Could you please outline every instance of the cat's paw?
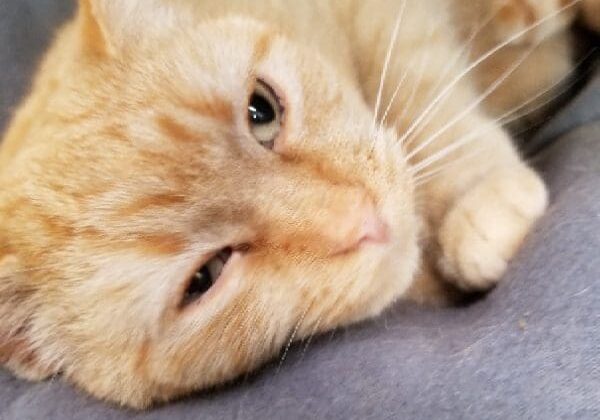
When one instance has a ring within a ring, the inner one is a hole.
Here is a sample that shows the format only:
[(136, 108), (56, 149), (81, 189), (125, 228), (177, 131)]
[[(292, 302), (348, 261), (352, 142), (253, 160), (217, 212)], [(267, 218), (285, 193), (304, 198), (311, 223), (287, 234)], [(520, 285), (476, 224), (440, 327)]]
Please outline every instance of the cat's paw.
[[(543, 40), (566, 29), (576, 18), (576, 8), (572, 7), (562, 10), (565, 6), (569, 4), (569, 0), (495, 0), (492, 23), (496, 40), (499, 44), (505, 42), (511, 45), (527, 45)], [(540, 21), (544, 23), (538, 25)]]
[(511, 258), (515, 255), (525, 237), (539, 217), (543, 214), (547, 206), (547, 192), (545, 186), (537, 174), (525, 166), (519, 166), (494, 171), (463, 196), (447, 214), (441, 226), (438, 237), (441, 253), (438, 266), (443, 275), (458, 287), (466, 291), (484, 291), (492, 288), (503, 275)]

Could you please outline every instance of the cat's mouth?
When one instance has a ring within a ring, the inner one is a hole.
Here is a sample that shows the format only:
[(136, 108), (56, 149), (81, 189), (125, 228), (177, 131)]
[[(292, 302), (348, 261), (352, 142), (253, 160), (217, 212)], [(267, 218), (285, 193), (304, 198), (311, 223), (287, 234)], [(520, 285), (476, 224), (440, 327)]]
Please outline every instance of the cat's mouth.
[(184, 308), (194, 303), (204, 296), (218, 281), (233, 256), (234, 252), (233, 247), (226, 247), (217, 253), (200, 267), (189, 280), (188, 284), (184, 292), (180, 306)]

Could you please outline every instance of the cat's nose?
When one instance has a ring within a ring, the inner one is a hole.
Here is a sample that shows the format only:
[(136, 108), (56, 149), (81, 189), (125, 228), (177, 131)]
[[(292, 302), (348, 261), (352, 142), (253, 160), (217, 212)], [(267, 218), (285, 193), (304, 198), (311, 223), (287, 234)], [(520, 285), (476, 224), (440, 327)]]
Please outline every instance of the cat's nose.
[(362, 228), (359, 235), (359, 243), (365, 242), (380, 243), (385, 243), (389, 242), (389, 227), (374, 211), (364, 217)]
[(329, 239), (332, 245), (331, 254), (334, 255), (350, 253), (357, 250), (362, 246), (370, 244), (384, 244), (389, 242), (390, 238), (389, 226), (377, 213), (375, 207), (370, 200), (365, 199), (339, 217), (337, 223), (333, 223)]

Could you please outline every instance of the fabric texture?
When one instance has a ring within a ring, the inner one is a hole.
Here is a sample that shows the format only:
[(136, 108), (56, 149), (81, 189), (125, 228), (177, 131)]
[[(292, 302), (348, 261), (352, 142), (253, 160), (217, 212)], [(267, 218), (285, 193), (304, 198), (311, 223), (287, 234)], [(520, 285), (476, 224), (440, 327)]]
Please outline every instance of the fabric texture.
[[(217, 392), (203, 394), (143, 414), (121, 410), (90, 398), (59, 380), (37, 384), (21, 382), (0, 369), (0, 420), (113, 420), (130, 419), (151, 420), (174, 419), (306, 419), (600, 419), (600, 192), (600, 75), (566, 108), (536, 135), (540, 145), (561, 136), (534, 159), (550, 186), (553, 204), (508, 271), (505, 280), (492, 294), (468, 307), (434, 310), (401, 303), (376, 320), (294, 346), (283, 362), (276, 362), (237, 384)], [(60, 0), (0, 0), (0, 129), (24, 92), (36, 61), (48, 42), (52, 29), (69, 14), (70, 3)]]

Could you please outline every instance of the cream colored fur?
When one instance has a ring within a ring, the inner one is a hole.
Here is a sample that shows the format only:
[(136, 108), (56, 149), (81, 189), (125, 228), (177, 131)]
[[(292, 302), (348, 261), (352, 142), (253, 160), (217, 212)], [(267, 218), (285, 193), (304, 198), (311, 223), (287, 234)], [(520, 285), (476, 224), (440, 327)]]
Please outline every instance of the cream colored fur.
[[(77, 17), (60, 32), (26, 99), (5, 135), (0, 158), (0, 362), (21, 377), (37, 381), (58, 373), (96, 397), (140, 409), (229, 381), (267, 361), (293, 340), (376, 316), (400, 298), (432, 303), (447, 300), (450, 286), (466, 291), (488, 290), (497, 283), (528, 232), (547, 207), (547, 192), (538, 175), (522, 160), (497, 118), (557, 83), (572, 70), (567, 28), (578, 13), (595, 26), (597, 1), (589, 0), (560, 12), (565, 2), (481, 0), (469, 3), (456, 0), (299, 1), (81, 0)], [(247, 104), (258, 78), (270, 84), (286, 106), (283, 130), (272, 151), (261, 148), (248, 131)], [(217, 284), (196, 304), (181, 310), (179, 302), (189, 276), (214, 252), (229, 245), (237, 250)], [(366, 221), (375, 218), (388, 230), (384, 242), (360, 243)], [(469, 65), (500, 43), (508, 44), (477, 67)], [(484, 97), (480, 96), (501, 79), (507, 81)]]

